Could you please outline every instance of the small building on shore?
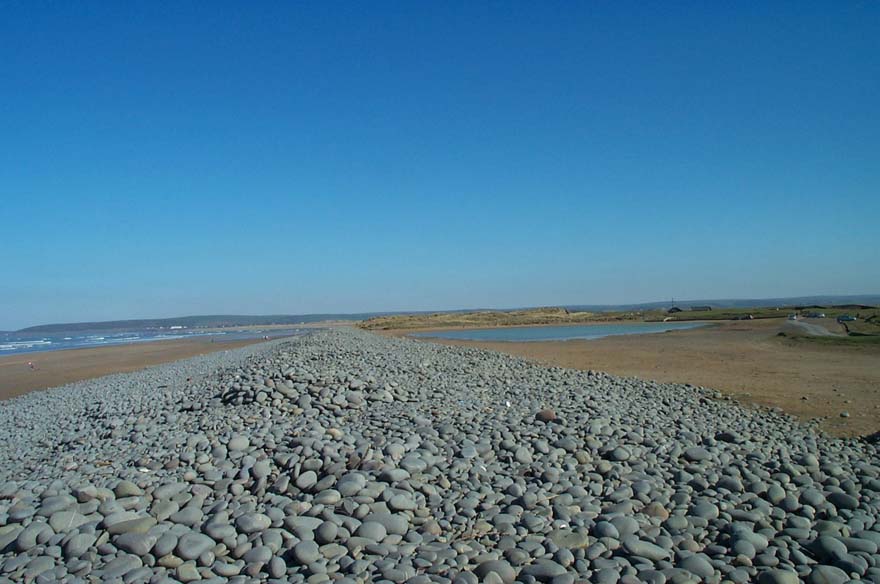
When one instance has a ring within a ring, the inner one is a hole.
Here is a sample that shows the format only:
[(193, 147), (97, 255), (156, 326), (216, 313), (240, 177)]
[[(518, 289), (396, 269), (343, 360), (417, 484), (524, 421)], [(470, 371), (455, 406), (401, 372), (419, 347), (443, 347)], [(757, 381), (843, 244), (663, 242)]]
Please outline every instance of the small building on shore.
[(673, 314), (677, 313), (682, 312), (682, 309), (674, 306), (667, 310), (667, 314)]

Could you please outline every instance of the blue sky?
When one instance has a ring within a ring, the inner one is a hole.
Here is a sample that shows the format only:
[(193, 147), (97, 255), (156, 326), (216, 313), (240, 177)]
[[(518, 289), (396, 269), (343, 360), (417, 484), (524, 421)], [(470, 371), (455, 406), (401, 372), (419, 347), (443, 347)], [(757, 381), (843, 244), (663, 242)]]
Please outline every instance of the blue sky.
[(446, 3), (67, 3), (13, 2), (0, 7), (0, 236), (4, 257), (0, 279), (0, 330), (50, 322), (217, 313), (303, 313), (647, 301), (666, 298), (746, 297), (880, 292), (880, 6), (876, 3)]

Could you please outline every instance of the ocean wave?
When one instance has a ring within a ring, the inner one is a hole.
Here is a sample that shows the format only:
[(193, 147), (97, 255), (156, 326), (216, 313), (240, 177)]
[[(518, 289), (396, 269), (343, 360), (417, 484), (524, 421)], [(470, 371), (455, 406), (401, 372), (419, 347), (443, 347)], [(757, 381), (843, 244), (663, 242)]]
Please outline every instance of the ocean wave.
[(93, 331), (78, 333), (59, 333), (70, 335), (26, 340), (19, 336), (5, 334), (0, 337), (0, 352), (4, 355), (20, 353), (32, 353), (67, 349), (86, 348), (100, 348), (113, 345), (139, 344), (151, 342), (184, 339), (206, 339), (210, 337), (225, 337), (225, 339), (257, 339), (263, 336), (276, 336), (280, 331), (272, 329), (259, 329), (244, 331), (169, 330), (159, 331), (146, 329), (131, 331), (109, 331), (105, 332)]
[(46, 340), (35, 340), (33, 341), (11, 341), (0, 345), (0, 350), (17, 350), (31, 348), (38, 346), (52, 345), (52, 341)]

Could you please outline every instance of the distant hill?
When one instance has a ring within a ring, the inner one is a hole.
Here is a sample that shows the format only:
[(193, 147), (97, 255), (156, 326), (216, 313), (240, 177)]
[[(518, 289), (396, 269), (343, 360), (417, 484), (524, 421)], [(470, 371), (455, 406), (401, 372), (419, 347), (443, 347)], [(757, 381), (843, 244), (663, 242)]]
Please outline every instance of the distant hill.
[[(481, 311), (486, 312), (499, 311), (526, 310), (534, 307), (514, 307), (489, 309), (481, 308), (429, 311), (394, 311), (367, 313), (314, 314), (292, 315), (208, 315), (153, 319), (140, 319), (94, 322), (47, 324), (25, 328), (15, 332), (53, 333), (58, 332), (129, 330), (135, 329), (168, 328), (172, 326), (183, 326), (189, 328), (209, 328), (239, 326), (293, 325), (333, 320), (359, 321), (377, 317), (411, 314), (450, 314)], [(682, 307), (706, 305), (716, 308), (735, 308), (758, 307), (858, 305), (880, 306), (880, 294), (869, 295), (835, 295), (760, 299), (718, 299), (676, 300), (675, 305)], [(606, 312), (646, 310), (667, 308), (671, 305), (669, 300), (643, 303), (612, 305), (566, 305), (562, 307), (574, 312)]]
[[(848, 305), (857, 305), (876, 306), (880, 305), (880, 293), (869, 295), (825, 295), (777, 298), (749, 299), (699, 299), (687, 300), (675, 299), (675, 305), (681, 307), (700, 306), (707, 305), (716, 308), (784, 307), (805, 306), (823, 306), (821, 307)], [(670, 307), (670, 300), (652, 302), (615, 305), (568, 305), (564, 307), (570, 310), (599, 312), (661, 309)]]
[(380, 315), (378, 312), (369, 314), (320, 314), (298, 315), (214, 315), (190, 316), (156, 319), (139, 319), (93, 322), (46, 324), (21, 329), (16, 332), (38, 332), (43, 333), (89, 331), (101, 331), (168, 328), (172, 326), (181, 326), (189, 328), (209, 328), (241, 326), (291, 325), (332, 320), (360, 320)]

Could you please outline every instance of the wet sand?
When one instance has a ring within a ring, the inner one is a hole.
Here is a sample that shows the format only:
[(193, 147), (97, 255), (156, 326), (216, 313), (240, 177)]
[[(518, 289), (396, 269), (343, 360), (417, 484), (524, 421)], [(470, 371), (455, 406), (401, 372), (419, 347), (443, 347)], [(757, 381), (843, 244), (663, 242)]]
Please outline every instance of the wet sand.
[[(219, 351), (227, 350), (260, 342), (261, 339), (210, 342), (206, 339), (182, 339), (92, 348), (18, 354), (0, 357), (0, 401), (29, 392), (110, 374), (134, 371), (150, 366)], [(27, 362), (34, 362), (36, 369), (30, 369)]]
[[(855, 346), (835, 345), (775, 336), (785, 320), (769, 319), (759, 321), (725, 322), (705, 328), (654, 334), (619, 336), (586, 341), (582, 340), (541, 342), (484, 342), (423, 339), (432, 342), (485, 348), (563, 367), (599, 370), (622, 376), (631, 376), (667, 382), (688, 383), (717, 389), (743, 402), (779, 408), (803, 419), (824, 418), (819, 426), (825, 431), (840, 436), (865, 435), (880, 431), (880, 345)], [(383, 331), (384, 335), (403, 336), (414, 331)], [(834, 331), (837, 323), (822, 321), (822, 325)], [(840, 417), (841, 412), (849, 412), (849, 418)]]

